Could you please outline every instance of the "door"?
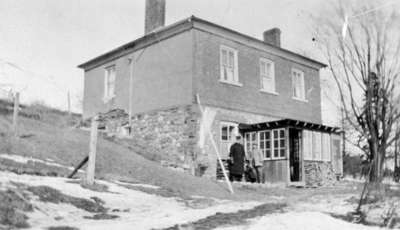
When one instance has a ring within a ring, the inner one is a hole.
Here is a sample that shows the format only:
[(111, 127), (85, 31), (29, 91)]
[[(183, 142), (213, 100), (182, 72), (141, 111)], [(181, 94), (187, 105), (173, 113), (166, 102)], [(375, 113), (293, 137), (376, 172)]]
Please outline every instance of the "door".
[(290, 181), (293, 182), (298, 182), (302, 181), (302, 167), (301, 146), (301, 131), (297, 129), (291, 129), (293, 128), (289, 129), (289, 155), (290, 153), (289, 159)]

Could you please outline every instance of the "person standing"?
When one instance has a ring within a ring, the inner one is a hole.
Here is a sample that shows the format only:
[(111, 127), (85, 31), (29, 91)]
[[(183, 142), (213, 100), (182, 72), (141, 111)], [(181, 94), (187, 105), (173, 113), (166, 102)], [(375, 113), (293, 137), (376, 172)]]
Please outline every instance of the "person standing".
[(256, 174), (256, 181), (257, 183), (261, 183), (261, 168), (263, 164), (262, 159), (263, 161), (262, 153), (260, 149), (258, 147), (257, 143), (253, 143), (252, 145), (252, 149), (249, 153), (249, 159), (250, 163), (255, 170)]
[(229, 156), (231, 162), (229, 170), (230, 175), (229, 176), (231, 181), (241, 181), (244, 171), (244, 167), (245, 157), (246, 159), (244, 148), (242, 144), (241, 143), (241, 136), (237, 136), (236, 138), (236, 142), (230, 147), (230, 151)]

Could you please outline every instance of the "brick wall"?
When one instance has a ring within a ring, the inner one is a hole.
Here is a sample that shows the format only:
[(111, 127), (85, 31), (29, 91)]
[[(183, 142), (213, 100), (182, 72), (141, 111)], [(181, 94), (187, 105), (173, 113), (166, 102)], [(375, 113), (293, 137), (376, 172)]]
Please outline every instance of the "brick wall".
[[(199, 93), (203, 100), (203, 102), (216, 107), (220, 107), (268, 116), (296, 119), (317, 123), (321, 123), (321, 106), (320, 83), (319, 70), (284, 58), (270, 53), (266, 51), (254, 48), (242, 43), (236, 42), (226, 37), (219, 36), (198, 30), (194, 30), (194, 75), (193, 83), (194, 87), (193, 91)], [(244, 86), (237, 86), (219, 82), (220, 76), (220, 45), (224, 45), (232, 48), (238, 51), (238, 63), (239, 81)], [(259, 62), (260, 58), (266, 58), (272, 60), (275, 64), (275, 72), (276, 92), (279, 94), (271, 94), (260, 91), (260, 85)], [(306, 97), (307, 101), (300, 101), (292, 98), (292, 90), (291, 71), (293, 67), (304, 72), (305, 87)]]

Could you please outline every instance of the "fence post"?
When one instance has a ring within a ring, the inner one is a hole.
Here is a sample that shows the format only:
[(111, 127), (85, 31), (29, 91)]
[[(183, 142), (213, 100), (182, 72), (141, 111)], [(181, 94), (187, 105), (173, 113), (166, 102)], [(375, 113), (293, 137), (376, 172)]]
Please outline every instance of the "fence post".
[(70, 91), (68, 91), (67, 94), (67, 103), (68, 115), (71, 116), (71, 104), (70, 95)]
[(14, 100), (13, 117), (13, 121), (12, 125), (13, 131), (14, 136), (18, 136), (18, 120), (19, 104), (19, 92), (16, 92), (15, 97), (14, 95)]
[(91, 125), (89, 153), (88, 166), (87, 165), (86, 179), (86, 183), (89, 185), (93, 185), (94, 183), (95, 169), (96, 153), (98, 128), (98, 119), (99, 117), (97, 115), (92, 118)]

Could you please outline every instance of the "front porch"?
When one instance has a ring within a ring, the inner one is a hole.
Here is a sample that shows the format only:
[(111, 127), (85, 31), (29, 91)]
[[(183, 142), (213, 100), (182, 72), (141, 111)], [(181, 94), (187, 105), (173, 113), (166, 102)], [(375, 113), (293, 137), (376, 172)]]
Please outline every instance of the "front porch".
[(255, 142), (264, 155), (264, 161), (262, 169), (262, 177), (264, 183), (282, 183), (287, 185), (304, 186), (318, 186), (327, 183), (332, 180), (335, 180), (336, 176), (341, 174), (341, 167), (342, 161), (340, 145), (341, 141), (341, 137), (338, 128), (296, 120), (287, 119), (253, 124), (239, 124), (239, 132), (243, 135), (246, 154), (251, 150), (251, 147)]

